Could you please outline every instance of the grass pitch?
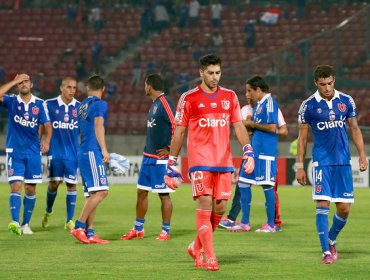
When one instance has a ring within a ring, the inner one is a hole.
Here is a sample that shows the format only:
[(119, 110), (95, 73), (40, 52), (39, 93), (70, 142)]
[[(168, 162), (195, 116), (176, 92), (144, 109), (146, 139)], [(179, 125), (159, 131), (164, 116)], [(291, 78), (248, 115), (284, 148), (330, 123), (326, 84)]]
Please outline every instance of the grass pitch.
[[(279, 194), (281, 202), (283, 225), (283, 231), (275, 234), (231, 233), (219, 228), (215, 233), (215, 249), (221, 269), (219, 272), (209, 272), (194, 268), (192, 259), (187, 255), (186, 248), (195, 236), (195, 204), (192, 200), (190, 186), (182, 186), (172, 195), (174, 206), (173, 219), (171, 225), (171, 241), (161, 242), (154, 240), (161, 228), (160, 204), (157, 195), (150, 195), (148, 212), (146, 218), (145, 228), (146, 234), (143, 240), (120, 241), (120, 236), (133, 226), (135, 217), (136, 187), (132, 185), (122, 186), (111, 186), (110, 194), (98, 209), (95, 226), (98, 235), (112, 242), (107, 245), (84, 245), (79, 243), (63, 229), (65, 213), (65, 187), (61, 185), (56, 201), (50, 227), (46, 229), (41, 228), (41, 220), (45, 207), (46, 185), (37, 186), (37, 201), (30, 228), (36, 233), (30, 236), (17, 236), (6, 231), (10, 218), (8, 202), (9, 196), (9, 187), (4, 184), (0, 190), (0, 279), (206, 279), (370, 279), (370, 239), (368, 231), (370, 208), (370, 189), (355, 189), (356, 203), (353, 205), (348, 223), (338, 239), (339, 261), (332, 265), (321, 265), (320, 246), (315, 227), (315, 206), (311, 199), (311, 189), (307, 187), (280, 187)], [(251, 218), (253, 230), (259, 228), (265, 221), (264, 198), (262, 190), (258, 187), (253, 187), (253, 196)], [(80, 213), (83, 202), (82, 192), (80, 187), (75, 217)], [(334, 212), (332, 207), (330, 221)]]

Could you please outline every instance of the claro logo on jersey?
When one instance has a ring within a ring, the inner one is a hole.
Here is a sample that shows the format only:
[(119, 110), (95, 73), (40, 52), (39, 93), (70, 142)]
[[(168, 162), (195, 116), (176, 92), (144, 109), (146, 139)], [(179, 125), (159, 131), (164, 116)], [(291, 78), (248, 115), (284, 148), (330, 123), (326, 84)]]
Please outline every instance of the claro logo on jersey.
[(340, 127), (338, 128), (343, 128), (345, 125), (345, 121), (346, 123), (345, 117), (341, 116), (339, 120), (330, 121), (320, 122), (317, 123), (317, 128), (320, 130), (330, 129)]
[(222, 114), (222, 118), (221, 119), (205, 118), (201, 118), (199, 121), (199, 126), (202, 127), (223, 127), (229, 125), (230, 121), (229, 122), (230, 115)]
[(20, 116), (16, 115), (14, 116), (14, 120), (17, 124), (18, 123), (23, 126), (33, 128), (39, 125), (37, 123), (38, 121), (38, 119), (33, 117), (31, 121), (24, 118)]
[(71, 123), (68, 123), (60, 121), (54, 121), (52, 124), (53, 128), (58, 129), (68, 129), (72, 130), (74, 129), (78, 129), (78, 122), (72, 120)]

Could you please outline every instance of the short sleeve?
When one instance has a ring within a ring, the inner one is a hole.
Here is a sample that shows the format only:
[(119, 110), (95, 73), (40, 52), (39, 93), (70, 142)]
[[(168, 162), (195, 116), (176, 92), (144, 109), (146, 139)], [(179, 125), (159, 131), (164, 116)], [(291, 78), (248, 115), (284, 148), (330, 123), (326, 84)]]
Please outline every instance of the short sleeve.
[(352, 118), (357, 116), (357, 112), (355, 103), (352, 97), (349, 97), (348, 108), (347, 114), (347, 118)]
[(191, 105), (189, 101), (184, 97), (182, 98), (180, 98), (180, 99), (177, 106), (175, 118), (175, 124), (181, 126), (188, 126), (190, 116), (191, 112)]
[(40, 107), (40, 124), (44, 124), (48, 122), (50, 122), (50, 118), (48, 112), (47, 105), (45, 101), (42, 101), (42, 103)]
[(94, 108), (94, 117), (103, 117), (107, 114), (108, 108), (108, 104), (106, 102), (99, 100), (99, 101), (95, 103), (96, 108)]
[(242, 116), (239, 102), (237, 97), (234, 91), (233, 93), (231, 102), (232, 106), (231, 119), (230, 118), (231, 123), (233, 123), (237, 122), (242, 121)]

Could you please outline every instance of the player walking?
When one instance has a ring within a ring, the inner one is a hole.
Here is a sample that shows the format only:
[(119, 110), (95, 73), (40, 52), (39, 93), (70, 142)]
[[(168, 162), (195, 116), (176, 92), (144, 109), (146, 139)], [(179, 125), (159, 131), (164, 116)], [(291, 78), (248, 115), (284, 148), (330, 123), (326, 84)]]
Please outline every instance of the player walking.
[[(189, 244), (188, 252), (194, 259), (196, 267), (204, 267), (208, 270), (220, 270), (213, 248), (213, 233), (226, 209), (227, 200), (231, 198), (231, 174), (234, 170), (230, 145), (230, 124), (233, 125), (237, 139), (244, 149), (245, 167), (247, 173), (253, 172), (254, 164), (253, 152), (246, 129), (242, 122), (239, 103), (234, 91), (218, 86), (221, 75), (221, 59), (215, 55), (206, 55), (200, 59), (200, 74), (202, 81), (201, 85), (183, 94), (178, 103), (175, 121), (176, 125), (174, 136), (171, 142), (170, 156), (165, 181), (170, 188), (177, 188), (181, 175), (176, 166), (177, 157), (184, 141), (186, 127), (189, 127), (187, 145), (191, 180), (192, 184), (193, 198), (196, 202), (196, 226), (198, 234), (193, 243)], [(206, 259), (204, 263), (203, 248)]]
[[(312, 168), (313, 180), (313, 199), (316, 203), (316, 226), (320, 241), (323, 254), (322, 259), (322, 264), (330, 264), (338, 259), (336, 244), (337, 237), (346, 224), (351, 205), (354, 201), (354, 196), (351, 161), (346, 126), (347, 122), (352, 133), (353, 140), (359, 154), (359, 163), (360, 171), (365, 171), (368, 167), (361, 130), (358, 125), (356, 117), (356, 106), (352, 97), (334, 89), (335, 75), (333, 67), (328, 65), (319, 65), (314, 72), (314, 81), (317, 88), (316, 92), (302, 103), (298, 115), (299, 131), (297, 160), (296, 165), (297, 169), (296, 176), (299, 183), (304, 185), (308, 182), (304, 168), (304, 159), (306, 152), (308, 132), (310, 126), (314, 139), (312, 154), (313, 160)], [(328, 219), (330, 202), (336, 203), (336, 212), (333, 217), (333, 222), (329, 231)]]

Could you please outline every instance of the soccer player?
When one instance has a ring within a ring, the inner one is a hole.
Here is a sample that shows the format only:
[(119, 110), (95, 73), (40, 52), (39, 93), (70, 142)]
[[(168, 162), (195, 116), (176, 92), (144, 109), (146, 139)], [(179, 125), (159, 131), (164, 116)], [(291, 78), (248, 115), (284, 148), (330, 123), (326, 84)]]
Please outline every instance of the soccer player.
[[(34, 96), (31, 91), (33, 84), (28, 74), (18, 74), (14, 79), (0, 87), (0, 100), (3, 106), (8, 109), (8, 127), (6, 144), (7, 162), (7, 173), (8, 179), (11, 189), (9, 202), (12, 221), (8, 224), (8, 229), (15, 234), (34, 234), (29, 226), (36, 199), (36, 184), (42, 182), (42, 174), (41, 153), (49, 150), (51, 136), (52, 130), (44, 101)], [(23, 201), (23, 222), (20, 226), (20, 216), (22, 182), (24, 182), (25, 190), (25, 195)], [(39, 131), (40, 125), (44, 126), (45, 135), (44, 140), (40, 143)], [(4, 95), (14, 86), (18, 92), (18, 95)]]
[(252, 196), (251, 189), (251, 185), (258, 185), (262, 186), (265, 196), (266, 201), (265, 206), (266, 206), (267, 222), (260, 228), (255, 231), (258, 232), (272, 233), (276, 232), (275, 223), (276, 198), (274, 188), (276, 181), (277, 172), (278, 138), (276, 131), (278, 126), (278, 105), (269, 92), (269, 87), (265, 80), (259, 76), (255, 76), (247, 81), (246, 86), (247, 95), (252, 99), (257, 101), (254, 106), (252, 119), (243, 121), (247, 128), (253, 131), (252, 145), (256, 158), (255, 157), (256, 166), (253, 173), (247, 174), (241, 169), (238, 181), (239, 188), (240, 188), (242, 216), (241, 223), (238, 225), (245, 231), (251, 231), (249, 219), (250, 213), (250, 205)]
[(163, 78), (158, 74), (151, 74), (146, 78), (145, 85), (145, 94), (151, 98), (153, 102), (150, 108), (147, 119), (147, 129), (146, 144), (137, 186), (136, 220), (134, 227), (121, 237), (122, 240), (129, 240), (135, 238), (144, 238), (144, 228), (145, 216), (148, 209), (148, 192), (158, 193), (161, 201), (162, 221), (162, 229), (156, 239), (162, 241), (170, 239), (170, 224), (172, 212), (172, 205), (170, 193), (175, 191), (165, 186), (164, 177), (166, 173), (166, 165), (168, 161), (169, 149), (174, 127), (174, 115), (175, 109), (173, 105), (163, 93)]
[[(196, 226), (198, 235), (188, 248), (188, 252), (194, 259), (195, 267), (202, 267), (208, 270), (220, 270), (213, 248), (213, 232), (216, 228), (226, 208), (227, 200), (231, 198), (231, 173), (234, 171), (230, 145), (230, 124), (232, 124), (237, 138), (243, 149), (246, 163), (244, 167), (247, 173), (253, 172), (254, 164), (254, 157), (253, 152), (246, 129), (242, 122), (239, 103), (236, 94), (231, 90), (219, 86), (219, 81), (221, 77), (221, 59), (215, 55), (206, 55), (200, 59), (200, 68), (201, 84), (195, 88), (183, 94), (178, 103), (175, 121), (176, 125), (174, 135), (171, 144), (170, 153), (165, 180), (168, 187), (175, 189), (182, 178), (180, 173), (176, 166), (177, 157), (184, 141), (186, 129), (189, 126), (187, 146), (193, 198), (196, 202)], [(205, 263), (203, 253), (205, 253)]]
[(93, 226), (97, 207), (105, 198), (108, 194), (109, 189), (105, 166), (105, 163), (109, 163), (110, 159), (110, 155), (108, 152), (105, 137), (105, 127), (107, 120), (108, 104), (101, 99), (105, 89), (104, 85), (104, 81), (99, 75), (94, 75), (88, 79), (87, 86), (88, 97), (82, 101), (78, 110), (78, 114), (81, 139), (81, 143), (78, 150), (78, 164), (83, 182), (84, 192), (86, 199), (80, 217), (75, 223), (75, 227), (71, 232), (81, 243), (90, 244), (105, 244), (110, 243), (106, 240), (102, 240), (95, 234)]
[[(326, 65), (318, 65), (314, 72), (314, 82), (317, 88), (316, 92), (302, 103), (298, 115), (299, 132), (298, 141), (297, 167), (296, 176), (299, 183), (304, 185), (308, 182), (304, 166), (309, 126), (313, 134), (312, 166), (313, 182), (313, 199), (316, 203), (316, 226), (320, 241), (323, 254), (322, 259), (322, 264), (330, 264), (338, 259), (336, 244), (337, 237), (346, 224), (351, 205), (354, 201), (354, 195), (350, 152), (348, 143), (347, 122), (352, 134), (353, 140), (359, 154), (359, 165), (360, 171), (365, 171), (368, 167), (361, 130), (357, 123), (355, 103), (351, 96), (335, 90), (335, 72), (332, 66)], [(336, 212), (333, 217), (333, 222), (329, 231), (328, 218), (330, 202), (336, 203)]]
[[(228, 215), (220, 221), (219, 228), (229, 229), (234, 232), (246, 231), (248, 228), (236, 223), (236, 219), (239, 214), (241, 209), (240, 202), (240, 194), (239, 185), (237, 184), (236, 186), (231, 208)], [(281, 230), (282, 221), (280, 218), (280, 205), (277, 191), (278, 187), (278, 183), (276, 180), (274, 187), (274, 192), (276, 197), (275, 210), (274, 226), (276, 230)], [(243, 120), (251, 120), (253, 113), (253, 107), (257, 102), (257, 100), (253, 100), (247, 93), (246, 95), (249, 104), (242, 107), (241, 110)], [(286, 136), (288, 133), (288, 129), (283, 115), (279, 107), (278, 112), (278, 125), (277, 134), (280, 136)]]
[(77, 179), (77, 167), (78, 131), (78, 118), (77, 111), (80, 104), (74, 97), (77, 89), (77, 83), (75, 78), (69, 77), (65, 77), (62, 81), (60, 88), (61, 93), (58, 97), (51, 99), (45, 101), (49, 114), (53, 130), (48, 158), (49, 181), (46, 198), (46, 211), (42, 220), (42, 227), (48, 227), (54, 204), (57, 194), (58, 187), (64, 180), (67, 186), (66, 205), (66, 222), (64, 228), (70, 230), (74, 229), (74, 223), (73, 219), (75, 208), (77, 193), (76, 189)]

